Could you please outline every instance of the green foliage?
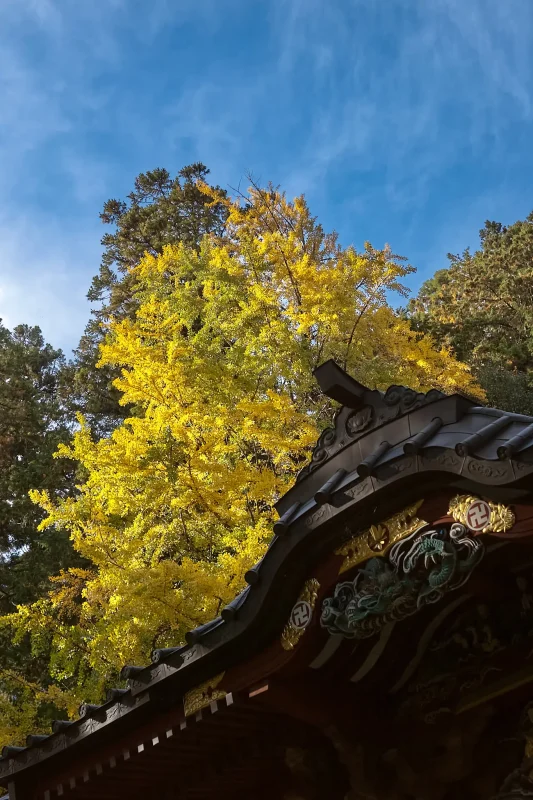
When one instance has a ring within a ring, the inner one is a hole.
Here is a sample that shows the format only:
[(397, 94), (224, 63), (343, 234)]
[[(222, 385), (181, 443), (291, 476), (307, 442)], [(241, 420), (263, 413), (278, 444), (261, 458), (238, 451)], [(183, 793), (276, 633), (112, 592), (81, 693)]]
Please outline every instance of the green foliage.
[(487, 393), (488, 402), (494, 406), (529, 414), (533, 413), (532, 381), (533, 377), (533, 212), (525, 219), (507, 227), (495, 222), (487, 222), (480, 232), (480, 248), (473, 253), (468, 248), (460, 255), (449, 255), (450, 267), (440, 270), (422, 286), (417, 297), (409, 303), (407, 313), (415, 329), (431, 334), (438, 343), (451, 347), (459, 359), (468, 363)]
[(35, 531), (43, 515), (28, 498), (28, 491), (38, 485), (51, 492), (59, 499), (71, 493), (75, 475), (73, 462), (56, 460), (52, 457), (59, 444), (68, 440), (71, 432), (58, 393), (58, 376), (64, 362), (61, 352), (45, 344), (39, 328), (20, 325), (11, 332), (0, 324), (0, 497), (0, 611), (12, 610), (13, 605), (38, 597), (47, 583), (50, 572), (69, 559), (71, 548), (67, 538), (40, 534)]
[[(60, 500), (72, 495), (75, 478), (74, 461), (53, 459), (53, 455), (59, 445), (70, 439), (71, 431), (58, 393), (58, 377), (64, 363), (62, 353), (44, 342), (39, 328), (22, 325), (10, 331), (0, 324), (0, 620), (21, 604), (35, 601), (50, 590), (49, 576), (82, 563), (65, 532), (36, 530), (44, 515), (29, 499), (28, 492), (38, 485)], [(0, 711), (2, 730), (15, 732), (31, 720), (38, 727), (54, 713), (55, 706), (46, 688), (50, 683), (48, 664), (50, 656), (50, 639), (44, 630), (39, 649), (31, 652), (27, 637), (14, 643), (8, 630), (1, 628), (0, 633)]]

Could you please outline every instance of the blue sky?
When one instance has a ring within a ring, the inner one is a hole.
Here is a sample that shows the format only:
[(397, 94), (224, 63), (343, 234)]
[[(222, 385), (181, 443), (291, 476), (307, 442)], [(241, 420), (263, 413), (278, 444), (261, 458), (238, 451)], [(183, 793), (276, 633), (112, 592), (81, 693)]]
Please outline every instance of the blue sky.
[(312, 209), (327, 229), (337, 229), (344, 244), (389, 244), (419, 269), (409, 282), (412, 289), (446, 263), (446, 254), (477, 243), (479, 229), (487, 218), (510, 223), (533, 210), (533, 2), (529, 0), (224, 0), (0, 0), (0, 186), (0, 315), (9, 326), (22, 322), (40, 325), (49, 341), (68, 352), (76, 344), (90, 312), (85, 295), (100, 260), (102, 227), (98, 215), (106, 198), (126, 196), (137, 173), (162, 165), (172, 172), (198, 159), (211, 167), (213, 180), (224, 186), (245, 186), (248, 171), (260, 182), (274, 181), (293, 195), (305, 192)]

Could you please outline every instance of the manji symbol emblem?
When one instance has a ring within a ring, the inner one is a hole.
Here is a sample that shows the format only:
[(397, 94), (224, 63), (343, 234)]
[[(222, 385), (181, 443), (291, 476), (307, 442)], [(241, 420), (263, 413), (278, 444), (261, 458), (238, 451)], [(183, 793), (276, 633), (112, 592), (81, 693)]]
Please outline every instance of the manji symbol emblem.
[(466, 522), (469, 529), (473, 531), (482, 531), (489, 525), (491, 517), (491, 509), (488, 503), (482, 500), (477, 500), (468, 507), (466, 514)]
[(516, 521), (514, 512), (509, 507), (484, 500), (472, 495), (458, 495), (450, 501), (448, 513), (453, 519), (476, 533), (504, 533), (512, 529)]
[(281, 644), (284, 650), (293, 650), (309, 625), (312, 619), (315, 606), (320, 588), (320, 584), (316, 578), (311, 578), (306, 581), (299, 596), (297, 601), (293, 607), (288, 620), (283, 630), (281, 637)]
[(291, 626), (298, 630), (302, 630), (308, 626), (312, 617), (312, 609), (309, 603), (305, 601), (300, 601), (295, 604), (292, 610), (289, 622)]

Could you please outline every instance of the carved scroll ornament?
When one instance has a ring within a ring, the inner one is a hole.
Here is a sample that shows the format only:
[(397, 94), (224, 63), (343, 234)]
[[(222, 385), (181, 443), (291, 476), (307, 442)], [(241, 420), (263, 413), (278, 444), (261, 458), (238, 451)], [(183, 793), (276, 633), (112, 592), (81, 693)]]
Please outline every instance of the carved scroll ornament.
[(339, 571), (339, 575), (373, 556), (385, 556), (388, 551), (394, 544), (427, 524), (424, 520), (417, 517), (416, 513), (424, 501), (420, 500), (382, 523), (372, 526), (367, 530), (358, 534), (334, 552), (345, 557)]
[(226, 696), (226, 692), (217, 688), (223, 678), (225, 673), (223, 672), (218, 675), (208, 680), (186, 693), (183, 700), (185, 716), (192, 716), (215, 700), (222, 699)]
[(391, 549), (387, 559), (371, 558), (357, 573), (354, 580), (338, 584), (332, 597), (324, 599), (322, 608), (320, 624), (332, 634), (341, 634), (347, 638), (364, 639), (376, 634), (389, 623), (399, 621), (414, 614), (424, 606), (438, 601), (447, 593), (460, 587), (466, 582), (484, 554), (484, 546), (480, 540), (472, 536), (463, 524), (455, 523), (449, 528), (416, 532), (397, 542)]

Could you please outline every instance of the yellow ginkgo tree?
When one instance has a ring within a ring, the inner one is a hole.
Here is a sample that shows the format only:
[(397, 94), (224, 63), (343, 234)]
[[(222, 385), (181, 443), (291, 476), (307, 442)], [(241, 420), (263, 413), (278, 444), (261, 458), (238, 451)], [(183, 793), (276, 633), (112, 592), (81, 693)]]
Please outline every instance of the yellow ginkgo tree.
[(116, 383), (124, 402), (138, 410), (107, 438), (96, 442), (82, 418), (70, 446), (63, 446), (57, 455), (77, 459), (86, 477), (75, 498), (53, 503), (45, 493), (34, 492), (33, 499), (48, 511), (43, 525), (67, 529), (88, 567), (54, 576), (49, 596), (34, 605), (20, 608), (8, 621), (21, 636), (30, 634), (37, 652), (43, 636), (53, 636), (51, 671), (70, 710), (82, 699), (96, 700), (124, 663), (146, 663), (152, 647), (181, 643), (186, 631), (213, 617), (242, 588), (244, 572), (262, 556), (272, 532), (273, 504), (290, 486), (333, 410), (318, 390), (311, 371), (331, 357), (362, 382), (382, 389), (395, 382), (414, 388), (477, 391), (467, 368), (427, 338), (414, 333), (386, 301), (391, 292), (405, 294), (401, 281), (411, 268), (387, 250), (341, 248), (335, 235), (323, 233), (302, 197), (290, 202), (276, 190), (254, 187), (244, 203), (212, 197), (228, 204), (229, 218), (224, 239), (205, 238), (199, 252), (182, 245), (168, 246), (160, 257), (147, 256), (134, 270), (137, 299), (136, 316), (111, 323), (101, 353), (101, 364), (121, 365), (122, 374)]

